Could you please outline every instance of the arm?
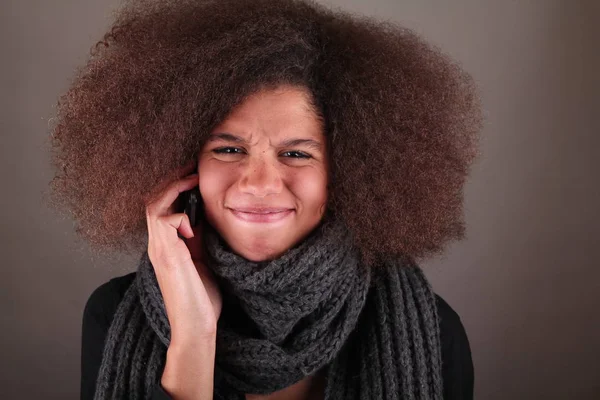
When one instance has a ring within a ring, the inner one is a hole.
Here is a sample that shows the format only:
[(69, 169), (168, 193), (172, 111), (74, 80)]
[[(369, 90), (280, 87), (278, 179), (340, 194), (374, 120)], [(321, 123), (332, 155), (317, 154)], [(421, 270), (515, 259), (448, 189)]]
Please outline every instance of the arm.
[[(101, 285), (94, 290), (86, 302), (83, 313), (82, 324), (81, 351), (81, 377), (80, 400), (94, 400), (96, 382), (103, 357), (104, 343), (113, 317), (124, 293), (133, 280), (135, 273), (113, 279)], [(167, 400), (180, 399), (176, 396), (182, 389), (191, 394), (190, 388), (185, 388), (185, 383), (193, 382), (206, 381), (206, 385), (197, 385), (212, 393), (215, 350), (215, 338), (198, 344), (202, 349), (193, 350), (188, 346), (176, 346), (172, 344), (167, 352), (167, 360), (161, 381), (156, 383), (152, 391), (151, 400)], [(186, 360), (184, 348), (188, 351), (199, 351), (194, 354), (206, 354), (210, 368), (201, 366), (195, 370), (207, 372), (203, 375), (199, 376), (189, 376), (185, 375), (190, 369), (190, 364), (194, 360)], [(174, 349), (183, 349), (178, 352)]]
[(444, 399), (449, 400), (472, 400), (474, 388), (474, 370), (470, 347), (466, 332), (458, 314), (440, 297), (436, 295), (436, 299), (440, 321), (440, 330), (442, 349), (442, 371), (444, 386)]
[[(179, 344), (172, 342), (167, 352), (166, 364), (163, 373), (160, 384), (161, 390), (167, 393), (177, 400), (194, 400), (213, 399), (214, 369), (216, 346), (216, 334), (214, 336), (183, 344)], [(197, 356), (202, 354), (202, 358)]]
[[(82, 324), (81, 359), (81, 377), (80, 400), (94, 400), (96, 382), (103, 355), (104, 343), (114, 314), (125, 291), (135, 276), (131, 274), (110, 281), (103, 284), (94, 290), (86, 302), (83, 313)], [(151, 400), (172, 400), (168, 393), (157, 383), (152, 392)]]
[[(124, 294), (134, 279), (136, 273), (131, 273), (124, 276), (114, 278), (96, 288), (89, 297), (84, 308), (82, 322), (81, 355), (81, 377), (80, 400), (93, 400), (98, 373), (101, 365), (105, 341), (113, 317)], [(172, 342), (167, 353), (167, 359), (161, 382), (157, 382), (152, 391), (152, 400), (185, 400), (181, 393), (194, 393), (195, 388), (201, 387), (205, 393), (196, 393), (194, 399), (212, 398), (216, 336), (193, 342), (176, 344)], [(201, 354), (205, 355), (198, 366), (198, 360), (185, 355)], [(194, 387), (185, 387), (186, 383), (196, 382)], [(189, 371), (199, 371), (195, 375)], [(198, 382), (207, 382), (199, 386)]]

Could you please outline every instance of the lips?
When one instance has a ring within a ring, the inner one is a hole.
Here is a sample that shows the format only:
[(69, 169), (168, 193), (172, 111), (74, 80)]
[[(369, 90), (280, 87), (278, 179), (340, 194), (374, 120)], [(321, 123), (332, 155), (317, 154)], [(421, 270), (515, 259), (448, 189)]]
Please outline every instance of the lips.
[(248, 222), (268, 223), (282, 220), (292, 214), (294, 210), (287, 208), (271, 208), (241, 207), (236, 209), (230, 208), (230, 209), (234, 216), (241, 220)]
[(265, 214), (272, 213), (276, 213), (283, 212), (291, 210), (290, 208), (278, 207), (235, 207), (230, 209), (232, 209), (232, 210), (245, 213)]

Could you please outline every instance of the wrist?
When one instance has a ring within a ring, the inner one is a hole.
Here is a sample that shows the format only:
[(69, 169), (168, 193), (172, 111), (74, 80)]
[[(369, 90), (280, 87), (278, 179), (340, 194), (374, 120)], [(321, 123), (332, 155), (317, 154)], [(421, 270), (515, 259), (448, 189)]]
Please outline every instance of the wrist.
[(192, 337), (189, 335), (177, 335), (176, 333), (172, 334), (170, 343), (168, 349), (167, 354), (171, 353), (175, 357), (197, 351), (205, 351), (210, 348), (214, 348), (216, 345), (216, 328), (214, 331), (210, 331), (201, 334), (197, 334)]
[(176, 342), (172, 341), (167, 351), (166, 364), (162, 374), (160, 383), (162, 387), (173, 399), (182, 400), (212, 399), (213, 382), (214, 374), (215, 346), (215, 339), (207, 338), (203, 338), (192, 342), (188, 340), (184, 342)]

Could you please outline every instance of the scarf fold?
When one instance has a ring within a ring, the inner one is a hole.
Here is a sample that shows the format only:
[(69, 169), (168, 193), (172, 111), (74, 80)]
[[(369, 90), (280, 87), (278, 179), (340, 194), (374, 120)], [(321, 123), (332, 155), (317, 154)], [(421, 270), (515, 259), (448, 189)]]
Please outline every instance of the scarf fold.
[[(325, 399), (442, 399), (441, 354), (438, 317), (434, 294), (421, 269), (406, 257), (381, 257), (381, 264), (371, 268), (362, 265), (349, 233), (343, 224), (325, 220), (301, 242), (273, 260), (252, 262), (234, 253), (218, 233), (209, 227), (203, 233), (209, 268), (213, 270), (223, 294), (223, 307), (217, 328), (214, 399), (243, 400), (245, 393), (266, 394), (280, 390), (318, 372), (326, 374)], [(163, 300), (149, 255), (145, 251), (141, 256), (134, 282), (128, 289), (119, 305), (109, 330), (96, 386), (95, 399), (149, 399), (162, 374), (170, 341), (170, 328)]]

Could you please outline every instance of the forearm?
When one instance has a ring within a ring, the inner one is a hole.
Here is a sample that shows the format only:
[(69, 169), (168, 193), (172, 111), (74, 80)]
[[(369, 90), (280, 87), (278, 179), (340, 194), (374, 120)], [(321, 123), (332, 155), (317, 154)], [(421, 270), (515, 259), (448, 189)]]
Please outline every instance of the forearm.
[(213, 337), (200, 340), (194, 343), (178, 344), (171, 343), (167, 352), (166, 363), (161, 380), (161, 384), (165, 391), (175, 400), (213, 400), (214, 369), (216, 342), (216, 337)]

